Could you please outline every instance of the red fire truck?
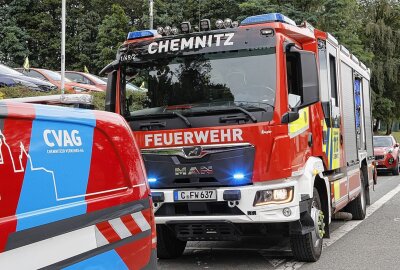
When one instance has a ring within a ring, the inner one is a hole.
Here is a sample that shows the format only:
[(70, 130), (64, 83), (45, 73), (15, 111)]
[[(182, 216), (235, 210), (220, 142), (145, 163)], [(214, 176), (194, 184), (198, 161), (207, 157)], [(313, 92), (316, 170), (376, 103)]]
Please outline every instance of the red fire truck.
[[(173, 258), (182, 254), (188, 240), (237, 240), (244, 236), (280, 233), (289, 237), (295, 258), (302, 261), (317, 261), (321, 254), (323, 237), (329, 237), (329, 225), (334, 214), (342, 210), (352, 214), (353, 219), (364, 220), (374, 176), (370, 97), (370, 70), (353, 55), (330, 34), (315, 29), (307, 23), (297, 26), (294, 21), (281, 14), (273, 13), (248, 17), (239, 24), (228, 19), (216, 21), (217, 29), (211, 30), (210, 20), (202, 20), (197, 31), (193, 31), (189, 22), (182, 23), (180, 32), (175, 28), (168, 27), (129, 33), (127, 40), (118, 51), (117, 59), (101, 72), (108, 74), (107, 110), (119, 113), (129, 122), (143, 155), (153, 198), (157, 226), (159, 258)], [(125, 87), (127, 81), (146, 86), (147, 93), (129, 92)]]

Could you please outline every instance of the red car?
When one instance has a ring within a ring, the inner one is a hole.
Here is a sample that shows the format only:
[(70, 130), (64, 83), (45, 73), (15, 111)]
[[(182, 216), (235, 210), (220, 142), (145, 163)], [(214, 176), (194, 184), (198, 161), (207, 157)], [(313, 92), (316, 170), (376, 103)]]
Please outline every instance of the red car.
[(72, 81), (86, 85), (91, 85), (96, 87), (104, 91), (106, 91), (107, 83), (103, 80), (96, 76), (88, 73), (73, 71), (65, 71), (65, 76)]
[[(38, 78), (43, 80), (48, 81), (55, 85), (61, 90), (61, 75), (54, 71), (44, 69), (34, 68), (30, 68), (28, 72), (20, 68), (15, 69), (19, 71), (25, 75), (31, 77)], [(66, 75), (65, 82), (65, 90), (70, 93), (96, 92), (103, 91), (102, 89), (92, 85), (85, 84), (74, 82), (69, 80)]]
[(391, 171), (393, 175), (399, 175), (399, 145), (393, 136), (373, 136), (374, 150), (374, 154), (378, 170), (384, 170)]

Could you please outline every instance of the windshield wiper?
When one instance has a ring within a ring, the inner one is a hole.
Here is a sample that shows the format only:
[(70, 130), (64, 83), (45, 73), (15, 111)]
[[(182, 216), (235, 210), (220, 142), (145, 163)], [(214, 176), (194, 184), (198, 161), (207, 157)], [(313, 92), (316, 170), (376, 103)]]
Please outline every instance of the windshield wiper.
[(258, 122), (257, 121), (256, 117), (250, 112), (247, 110), (241, 107), (232, 107), (232, 108), (240, 111), (247, 115), (253, 122), (254, 123)]
[(178, 112), (172, 112), (172, 115), (176, 115), (178, 117), (183, 120), (188, 127), (192, 127), (191, 123), (190, 122), (187, 117), (186, 117), (180, 113)]
[(160, 118), (171, 117), (171, 116), (180, 118), (188, 127), (192, 127), (192, 125), (188, 119), (187, 117), (178, 112), (172, 112), (170, 113), (159, 113), (151, 114), (137, 115), (133, 115), (125, 117), (128, 120), (142, 119), (155, 118)]
[[(204, 107), (204, 110), (199, 110), (190, 112), (193, 114), (216, 112), (224, 112), (235, 111), (239, 111), (243, 113), (251, 119), (253, 123), (255, 123), (257, 122), (257, 118), (249, 111), (241, 107), (236, 106), (232, 107), (226, 107), (220, 108), (216, 107), (214, 108)], [(260, 109), (262, 109), (261, 107)]]

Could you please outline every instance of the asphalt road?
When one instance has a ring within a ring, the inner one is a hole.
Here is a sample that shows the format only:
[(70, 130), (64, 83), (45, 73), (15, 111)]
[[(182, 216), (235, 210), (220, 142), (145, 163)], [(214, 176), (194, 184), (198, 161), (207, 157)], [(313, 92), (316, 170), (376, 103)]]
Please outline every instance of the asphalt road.
[(310, 269), (399, 269), (400, 261), (400, 192), (396, 194), (400, 181), (400, 177), (382, 174), (378, 179), (378, 184), (371, 193), (371, 206), (367, 213), (368, 217), (363, 221), (334, 221), (331, 225), (332, 238), (325, 242), (326, 246), (319, 261), (315, 263), (301, 263), (294, 260), (290, 250), (288, 240), (283, 238), (264, 238), (258, 239), (251, 238), (238, 242), (189, 242), (183, 256), (173, 260), (159, 260), (158, 265), (160, 270), (197, 269)]

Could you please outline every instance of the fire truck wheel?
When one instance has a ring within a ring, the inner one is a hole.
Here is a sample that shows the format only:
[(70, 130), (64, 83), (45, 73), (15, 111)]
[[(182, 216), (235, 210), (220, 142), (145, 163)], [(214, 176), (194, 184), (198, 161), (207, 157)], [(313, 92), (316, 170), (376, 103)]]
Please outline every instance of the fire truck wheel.
[(352, 219), (355, 220), (361, 220), (365, 219), (366, 213), (367, 197), (366, 193), (368, 188), (365, 187), (364, 176), (364, 175), (361, 170), (360, 176), (361, 178), (361, 182), (362, 186), (361, 191), (357, 198), (352, 201), (346, 206), (345, 211), (346, 211), (352, 214)]
[(324, 214), (322, 210), (318, 190), (314, 187), (313, 196), (313, 200), (311, 204), (310, 214), (314, 222), (315, 228), (313, 232), (308, 233), (304, 235), (291, 235), (290, 240), (293, 255), (297, 260), (307, 262), (314, 262), (318, 260), (322, 252), (322, 248), (323, 236), (325, 232)]
[(182, 255), (185, 249), (187, 242), (179, 240), (175, 235), (174, 232), (165, 225), (157, 225), (157, 255), (159, 259), (173, 259), (178, 257)]

